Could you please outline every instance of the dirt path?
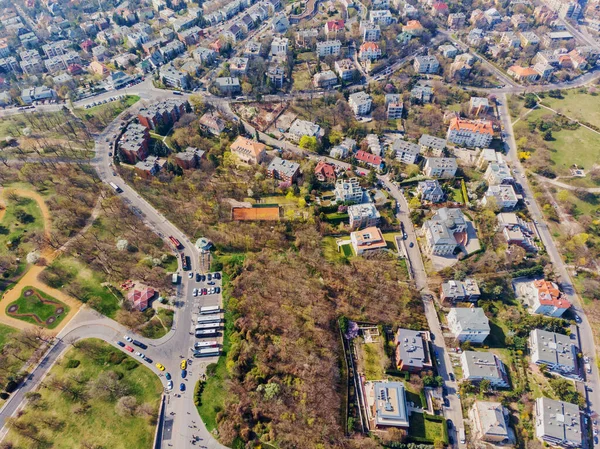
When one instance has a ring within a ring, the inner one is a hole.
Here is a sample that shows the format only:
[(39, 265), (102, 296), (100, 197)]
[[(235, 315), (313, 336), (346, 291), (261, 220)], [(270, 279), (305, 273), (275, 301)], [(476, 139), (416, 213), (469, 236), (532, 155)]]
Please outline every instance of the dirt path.
[[(59, 300), (68, 305), (71, 309), (69, 313), (57, 327), (47, 332), (57, 335), (76, 314), (82, 305), (82, 303), (59, 290), (51, 288), (38, 279), (39, 274), (45, 269), (46, 266), (32, 265), (12, 289), (4, 293), (4, 295), (0, 300), (0, 323), (22, 330), (36, 326), (34, 325), (11, 317), (6, 314), (6, 309), (8, 305), (19, 298), (23, 289), (28, 286), (34, 287), (43, 292)], [(50, 237), (51, 221), (51, 214), (41, 195), (31, 190), (17, 188), (7, 190), (13, 191), (20, 196), (32, 199), (37, 203), (40, 209), (44, 223), (44, 231), (47, 237)], [(61, 253), (60, 249), (54, 252), (50, 249), (46, 249), (42, 252), (42, 256), (50, 263)], [(93, 222), (98, 213), (95, 209), (89, 222)], [(6, 189), (3, 189), (2, 195), (6, 195)], [(66, 248), (67, 243), (60, 248), (62, 249)]]

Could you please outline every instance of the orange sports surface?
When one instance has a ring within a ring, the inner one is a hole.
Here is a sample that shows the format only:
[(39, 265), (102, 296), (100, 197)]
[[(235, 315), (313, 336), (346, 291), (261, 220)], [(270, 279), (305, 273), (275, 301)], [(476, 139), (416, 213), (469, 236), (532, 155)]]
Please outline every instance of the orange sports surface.
[(240, 221), (265, 220), (279, 220), (279, 207), (250, 208), (236, 207), (232, 209), (232, 219)]

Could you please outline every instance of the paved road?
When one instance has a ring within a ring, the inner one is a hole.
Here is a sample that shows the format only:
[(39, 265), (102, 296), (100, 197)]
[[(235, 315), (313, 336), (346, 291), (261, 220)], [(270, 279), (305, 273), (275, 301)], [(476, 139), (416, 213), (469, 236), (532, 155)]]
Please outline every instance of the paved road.
[(569, 300), (573, 305), (573, 310), (581, 319), (579, 326), (583, 354), (591, 358), (592, 373), (586, 376), (586, 386), (590, 387), (592, 391), (587, 392), (588, 405), (591, 413), (598, 413), (600, 409), (600, 381), (597, 364), (594, 362), (596, 355), (593, 332), (589, 321), (586, 316), (580, 299), (576, 292), (567, 268), (559, 252), (548, 227), (545, 223), (545, 219), (534, 197), (533, 192), (525, 175), (525, 170), (517, 156), (517, 147), (512, 126), (512, 120), (508, 110), (506, 94), (499, 98), (499, 105), (498, 109), (503, 128), (506, 135), (505, 144), (508, 157), (513, 169), (517, 171), (517, 178), (523, 189), (523, 195), (529, 204), (528, 208), (533, 219), (538, 223), (537, 228), (542, 241), (553, 264), (554, 269), (558, 276), (562, 288)]

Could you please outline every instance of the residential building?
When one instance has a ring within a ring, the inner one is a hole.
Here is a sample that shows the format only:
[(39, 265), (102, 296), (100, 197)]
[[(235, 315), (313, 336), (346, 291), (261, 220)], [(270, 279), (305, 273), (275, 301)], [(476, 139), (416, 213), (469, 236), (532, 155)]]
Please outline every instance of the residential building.
[(355, 160), (366, 165), (373, 169), (382, 170), (384, 166), (383, 158), (379, 156), (360, 150), (356, 152), (355, 156)]
[(406, 402), (406, 393), (404, 384), (401, 382), (393, 382), (385, 381), (373, 382), (369, 381), (364, 384), (364, 395), (366, 403), (368, 423), (369, 429), (392, 427), (409, 428), (409, 423), (408, 408)]
[(429, 254), (443, 256), (452, 255), (459, 245), (463, 245), (468, 240), (467, 229), (467, 221), (460, 209), (441, 208), (432, 217), (423, 224), (423, 230), (425, 237), (425, 249)]
[(194, 60), (198, 62), (206, 65), (210, 65), (214, 63), (217, 57), (217, 53), (213, 50), (208, 48), (202, 47), (198, 47), (192, 52), (192, 56)]
[(522, 282), (516, 283), (516, 291), (518, 298), (522, 300), (531, 313), (544, 315), (559, 318), (571, 307), (570, 302), (560, 290), (556, 283), (542, 279), (538, 279), (527, 282)]
[(380, 219), (380, 214), (373, 203), (362, 203), (348, 206), (349, 224), (351, 229), (355, 230), (377, 226)]
[(183, 151), (175, 154), (175, 163), (183, 169), (193, 169), (198, 167), (201, 161), (205, 156), (205, 152), (196, 148), (192, 147), (188, 147)]
[(453, 13), (449, 14), (447, 22), (448, 27), (455, 30), (461, 28), (465, 25), (466, 17), (464, 13), (458, 12), (460, 13)]
[(395, 20), (390, 11), (388, 10), (371, 10), (370, 12), (369, 19), (372, 23), (384, 26), (387, 26), (393, 23)]
[(509, 388), (509, 383), (506, 368), (502, 361), (494, 354), (490, 352), (470, 351), (464, 351), (461, 355), (461, 364), (463, 372), (463, 379), (474, 383), (478, 383), (484, 380), (488, 380), (493, 388)]
[(144, 179), (149, 179), (157, 174), (162, 168), (166, 163), (166, 159), (160, 159), (155, 156), (149, 156), (142, 161), (138, 161), (134, 166), (134, 170), (136, 174), (140, 177)]
[(232, 154), (236, 156), (242, 161), (248, 164), (260, 164), (266, 157), (266, 146), (259, 142), (246, 138), (242, 136), (238, 136), (232, 144), (230, 148)]
[(423, 181), (420, 181), (417, 186), (417, 191), (420, 196), (421, 201), (428, 201), (434, 203), (438, 203), (444, 200), (445, 195), (437, 180), (427, 180)]
[(321, 182), (334, 183), (337, 177), (336, 170), (335, 166), (333, 164), (323, 161), (325, 160), (320, 160), (317, 164), (314, 171), (317, 179)]
[(288, 130), (288, 134), (290, 134), (293, 139), (299, 141), (303, 136), (314, 137), (320, 138), (322, 134), (322, 130), (320, 126), (312, 122), (307, 121), (296, 118)]
[(456, 158), (446, 157), (427, 157), (425, 165), (423, 171), (425, 176), (429, 177), (442, 178), (446, 179), (454, 177), (458, 168)]
[(407, 33), (413, 36), (417, 36), (421, 35), (424, 31), (425, 30), (419, 20), (408, 20), (406, 24), (402, 28), (403, 32)]
[(356, 141), (350, 138), (346, 138), (342, 143), (333, 147), (330, 152), (330, 157), (341, 159), (344, 159), (348, 157), (349, 153), (354, 151), (356, 147)]
[(421, 147), (415, 143), (406, 141), (401, 139), (396, 139), (392, 145), (392, 150), (394, 153), (397, 160), (406, 164), (415, 164), (420, 155)]
[(557, 13), (560, 18), (565, 19), (569, 19), (576, 20), (580, 17), (582, 10), (581, 5), (575, 0), (551, 0), (548, 2), (548, 6)]
[(399, 94), (385, 94), (385, 103), (387, 110), (387, 119), (401, 119), (403, 114), (404, 108), (402, 100)]
[(349, 95), (348, 103), (355, 115), (364, 115), (369, 113), (371, 109), (372, 103), (372, 99), (370, 95), (363, 91), (359, 91)]
[(202, 33), (202, 30), (198, 26), (194, 26), (186, 30), (180, 31), (177, 35), (178, 39), (185, 45), (189, 46), (198, 43), (199, 40)]
[(147, 157), (150, 138), (148, 128), (142, 125), (134, 123), (130, 123), (119, 140), (118, 147), (121, 155), (125, 160), (123, 161), (133, 165), (139, 160), (143, 160)]
[(235, 57), (230, 59), (229, 64), (229, 68), (231, 76), (242, 76), (246, 74), (248, 67), (249, 59), (244, 57)]
[(396, 365), (398, 370), (409, 372), (419, 372), (424, 369), (431, 369), (432, 364), (429, 346), (430, 337), (428, 331), (419, 331), (408, 329), (398, 328), (396, 336)]
[(41, 73), (44, 69), (44, 65), (41, 58), (39, 54), (36, 50), (26, 50), (19, 53), (21, 60), (20, 65), (21, 69), (25, 74), (29, 76)]
[(458, 53), (458, 49), (453, 45), (443, 45), (439, 47), (438, 48), (440, 52), (445, 58), (449, 58), (451, 59), (457, 56)]
[(498, 223), (498, 227), (501, 231), (508, 245), (517, 245), (522, 247), (528, 252), (537, 252), (538, 248), (535, 239), (538, 238), (537, 231), (534, 226), (533, 223), (522, 220), (514, 213), (501, 213), (497, 215)]
[(484, 309), (471, 306), (466, 308), (451, 308), (447, 318), (449, 328), (454, 338), (461, 342), (469, 341), (473, 343), (483, 343), (490, 332), (489, 320), (483, 310)]
[(21, 97), (22, 101), (26, 104), (30, 104), (37, 101), (53, 100), (57, 98), (57, 94), (55, 90), (51, 89), (46, 86), (39, 86), (23, 89), (21, 92)]
[(250, 58), (254, 57), (259, 56), (261, 52), (262, 46), (260, 42), (255, 40), (250, 40), (246, 43), (244, 51), (244, 56)]
[(362, 44), (359, 49), (359, 59), (362, 61), (370, 61), (375, 60), (381, 57), (382, 53), (380, 46), (377, 42), (371, 42), (367, 41)]
[(189, 85), (189, 76), (187, 73), (177, 69), (170, 63), (160, 67), (159, 71), (159, 75), (161, 79), (165, 86), (170, 87), (181, 89), (188, 89)]
[(433, 97), (433, 91), (432, 87), (419, 85), (413, 88), (410, 93), (410, 97), (412, 102), (416, 102), (420, 104), (425, 104), (431, 102)]
[(502, 210), (511, 210), (515, 208), (519, 200), (513, 186), (509, 184), (503, 185), (490, 185), (482, 200), (482, 205), (487, 205), (492, 197), (496, 205)]
[(509, 435), (508, 424), (507, 426), (508, 411), (498, 402), (481, 401), (477, 400), (469, 411), (469, 417), (472, 425), (471, 428), (473, 435), (475, 441), (483, 441), (496, 444), (505, 444), (509, 443), (511, 439)]
[(289, 45), (289, 41), (286, 37), (275, 36), (271, 44), (271, 48), (270, 53), (271, 56), (286, 56), (288, 51)]
[(12, 73), (16, 71), (20, 70), (20, 66), (17, 60), (14, 56), (9, 56), (0, 59), (0, 69), (6, 73)]
[(370, 152), (377, 156), (384, 156), (383, 149), (379, 140), (378, 136), (375, 134), (368, 134), (365, 138), (366, 143), (367, 141), (369, 153)]
[(334, 65), (336, 71), (341, 80), (346, 81), (352, 80), (356, 72), (356, 67), (351, 59), (343, 59), (335, 62)]
[(537, 80), (539, 76), (540, 76), (538, 72), (531, 67), (524, 67), (513, 65), (507, 71), (508, 75), (513, 77), (518, 81), (524, 81), (533, 82)]
[(503, 44), (510, 49), (510, 48), (515, 49), (517, 49), (521, 47), (521, 41), (519, 37), (516, 33), (512, 32), (504, 32), (506, 33), (502, 33), (501, 42), (501, 44)]
[(450, 142), (457, 145), (462, 145), (468, 147), (480, 147), (482, 148), (489, 147), (493, 139), (494, 132), (491, 121), (485, 120), (465, 120), (455, 116), (451, 121), (448, 129), (446, 139)]
[(341, 51), (341, 42), (338, 40), (330, 40), (322, 42), (317, 42), (316, 47), (316, 52), (319, 57), (323, 57), (331, 55), (335, 56), (340, 55)]
[(529, 31), (525, 31), (520, 33), (519, 32), (519, 36), (521, 41), (521, 45), (522, 47), (533, 46), (538, 46), (540, 42), (540, 40), (538, 36), (533, 32)]
[(324, 27), (325, 33), (329, 38), (336, 37), (339, 33), (343, 34), (345, 29), (345, 25), (344, 20), (340, 19), (335, 20), (327, 21)]
[(214, 136), (218, 136), (225, 130), (226, 126), (225, 122), (220, 116), (217, 112), (206, 112), (199, 120), (199, 124), (202, 129), (214, 135)]
[(286, 182), (292, 183), (296, 181), (298, 175), (300, 170), (300, 165), (296, 162), (285, 160), (276, 156), (269, 164), (267, 169), (267, 173), (268, 177)]
[(529, 347), (531, 355), (531, 361), (539, 365), (544, 365), (551, 371), (564, 376), (579, 379), (581, 378), (578, 367), (578, 349), (574, 342), (575, 340), (569, 336), (539, 329), (535, 329), (531, 331), (529, 339)]
[(175, 40), (166, 44), (159, 49), (160, 53), (165, 61), (169, 61), (182, 54), (185, 52), (185, 45), (181, 41)]
[(535, 415), (535, 420), (536, 436), (542, 443), (546, 443), (552, 446), (558, 446), (566, 448), (579, 448), (583, 447), (583, 443), (586, 433), (582, 427), (581, 414), (578, 406), (567, 402), (559, 401), (544, 397), (536, 398)]
[(357, 178), (351, 178), (349, 179), (337, 179), (335, 187), (335, 193), (336, 201), (342, 203), (362, 203), (364, 194), (363, 190), (361, 187)]
[(296, 33), (296, 46), (302, 48), (313, 48), (315, 45), (318, 37), (319, 31), (315, 28), (310, 28), (312, 29), (300, 30)]
[(417, 73), (424, 74), (434, 74), (438, 73), (439, 69), (439, 63), (436, 57), (432, 55), (427, 56), (416, 56), (414, 59), (414, 69)]
[(215, 85), (219, 91), (223, 94), (233, 95), (241, 92), (241, 88), (239, 78), (235, 77), (221, 77), (215, 79)]
[(510, 170), (506, 161), (502, 160), (501, 161), (489, 163), (484, 176), (484, 180), (490, 185), (510, 184), (514, 184), (515, 181)]
[(473, 47), (477, 47), (481, 45), (485, 38), (486, 34), (482, 29), (478, 28), (474, 28), (468, 33), (467, 38), (467, 43)]
[(482, 97), (471, 97), (469, 104), (469, 114), (477, 116), (486, 114), (490, 108), (490, 106), (488, 98)]
[(338, 84), (338, 78), (334, 71), (328, 70), (322, 72), (316, 73), (313, 78), (313, 83), (314, 87), (327, 89), (334, 86)]
[(453, 304), (457, 302), (476, 302), (480, 296), (480, 290), (476, 281), (470, 277), (463, 280), (465, 281), (451, 280), (445, 282), (441, 285), (440, 298), (441, 302), (448, 302)]
[(350, 234), (350, 238), (352, 246), (356, 255), (361, 255), (368, 251), (378, 250), (387, 248), (387, 243), (383, 237), (381, 230), (376, 227), (370, 227), (363, 230), (355, 231)]
[(502, 17), (501, 15), (496, 8), (492, 7), (484, 12), (484, 16), (487, 21), (489, 26), (492, 27), (502, 21)]
[(419, 145), (422, 153), (430, 155), (436, 157), (441, 157), (447, 145), (447, 140), (426, 134), (423, 134), (419, 140)]
[(359, 30), (363, 38), (363, 42), (376, 42), (380, 40), (381, 36), (381, 30), (379, 25), (368, 21), (361, 21)]

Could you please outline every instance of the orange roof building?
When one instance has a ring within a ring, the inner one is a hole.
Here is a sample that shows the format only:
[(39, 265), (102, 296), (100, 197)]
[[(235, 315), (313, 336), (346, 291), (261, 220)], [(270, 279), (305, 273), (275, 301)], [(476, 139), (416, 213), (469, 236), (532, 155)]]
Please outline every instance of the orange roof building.
[(447, 134), (447, 140), (452, 143), (463, 146), (485, 148), (489, 146), (493, 138), (494, 133), (493, 129), (492, 122), (487, 120), (468, 120), (457, 117), (453, 117), (450, 122)]
[(266, 158), (266, 146), (259, 142), (246, 138), (242, 136), (238, 136), (231, 146), (231, 152), (244, 162), (250, 164), (259, 164)]
[(89, 66), (90, 70), (95, 74), (103, 76), (109, 75), (109, 71), (107, 67), (101, 63), (97, 61), (92, 61)]
[(315, 174), (318, 180), (322, 182), (335, 182), (336, 178), (336, 174), (334, 165), (322, 160), (318, 162), (315, 168)]
[(132, 304), (133, 308), (137, 310), (142, 311), (146, 310), (149, 306), (150, 301), (154, 298), (155, 292), (154, 288), (146, 287), (141, 288), (134, 288), (128, 293), (127, 297), (128, 301)]
[(530, 287), (532, 295), (531, 302), (531, 309), (533, 313), (556, 317), (561, 317), (565, 311), (571, 307), (571, 303), (567, 300), (554, 282), (543, 280), (533, 280)]
[(509, 68), (507, 72), (508, 74), (517, 80), (523, 80), (533, 82), (539, 77), (539, 73), (530, 67), (523, 67), (514, 65)]
[(404, 25), (402, 29), (404, 33), (405, 32), (412, 34), (419, 34), (423, 32), (424, 28), (420, 22), (421, 21), (415, 20), (409, 20), (406, 25)]

